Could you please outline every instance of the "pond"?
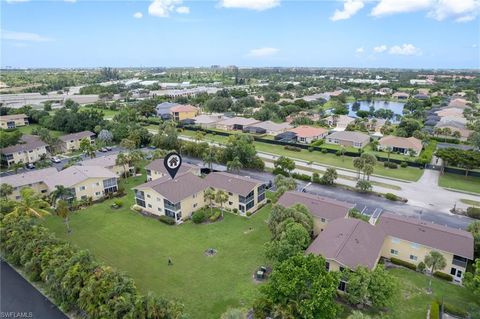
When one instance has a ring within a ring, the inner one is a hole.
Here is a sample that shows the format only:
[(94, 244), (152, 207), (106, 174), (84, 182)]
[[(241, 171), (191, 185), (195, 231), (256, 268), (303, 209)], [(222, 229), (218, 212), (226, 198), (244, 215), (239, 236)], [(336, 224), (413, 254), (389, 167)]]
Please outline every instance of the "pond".
[[(403, 115), (403, 110), (405, 103), (379, 100), (374, 101), (358, 101), (357, 107), (352, 106), (355, 103), (348, 103), (349, 112), (348, 115), (353, 117), (357, 117), (356, 114), (357, 110), (369, 111), (372, 106), (375, 111), (381, 109), (388, 110), (392, 111), (394, 115)], [(394, 118), (391, 120), (395, 120)]]

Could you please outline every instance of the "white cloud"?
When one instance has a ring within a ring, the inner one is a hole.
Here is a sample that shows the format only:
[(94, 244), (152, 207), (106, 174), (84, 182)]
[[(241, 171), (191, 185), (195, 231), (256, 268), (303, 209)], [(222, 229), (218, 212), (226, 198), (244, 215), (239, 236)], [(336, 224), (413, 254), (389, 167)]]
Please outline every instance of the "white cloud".
[(42, 42), (53, 41), (53, 39), (46, 37), (40, 35), (35, 33), (21, 32), (2, 30), (4, 29), (0, 30), (1, 38), (4, 40), (26, 41), (31, 42)]
[(465, 22), (473, 20), (480, 14), (480, 0), (380, 0), (378, 4), (372, 9), (371, 14), (374, 16), (383, 16), (401, 13), (404, 13), (420, 11), (427, 11), (427, 16), (436, 20), (441, 21), (451, 17), (457, 22)]
[(7, 3), (19, 3), (24, 2), (28, 2), (31, 0), (6, 0)]
[(250, 50), (247, 56), (256, 58), (260, 58), (265, 57), (272, 56), (278, 53), (280, 49), (268, 47), (262, 47), (264, 48), (259, 48)]
[[(153, 1), (148, 8), (148, 13), (153, 16), (160, 17), (169, 17), (170, 13), (171, 13), (176, 10), (185, 11), (185, 9), (180, 9), (181, 8), (187, 8), (188, 10), (188, 7), (177, 7), (182, 4), (183, 0), (153, 0)], [(181, 13), (183, 12), (178, 12)]]
[(345, 0), (343, 6), (343, 10), (335, 10), (334, 14), (329, 18), (333, 21), (348, 19), (355, 15), (358, 11), (364, 7), (364, 1), (362, 0)]
[(358, 48), (354, 51), (358, 54), (361, 54), (365, 52), (363, 51), (365, 51), (363, 47), (360, 47)]
[(181, 6), (176, 9), (176, 11), (177, 13), (182, 14), (189, 14), (190, 12), (190, 8), (185, 6)]
[(66, 2), (71, 3), (75, 3), (78, 1), (76, 0), (64, 0)]
[(134, 18), (139, 19), (143, 18), (143, 13), (139, 12), (135, 12), (133, 15)]
[(408, 56), (413, 55), (421, 55), (422, 53), (420, 49), (411, 44), (404, 44), (400, 46), (398, 45), (392, 46), (389, 51), (389, 54), (396, 55), (404, 55)]
[(254, 10), (261, 11), (273, 8), (279, 5), (280, 4), (280, 0), (220, 0), (220, 6), (226, 8), (240, 8)]
[(375, 47), (374, 46), (373, 51), (377, 53), (381, 53), (387, 50), (388, 49), (386, 45), (380, 45)]

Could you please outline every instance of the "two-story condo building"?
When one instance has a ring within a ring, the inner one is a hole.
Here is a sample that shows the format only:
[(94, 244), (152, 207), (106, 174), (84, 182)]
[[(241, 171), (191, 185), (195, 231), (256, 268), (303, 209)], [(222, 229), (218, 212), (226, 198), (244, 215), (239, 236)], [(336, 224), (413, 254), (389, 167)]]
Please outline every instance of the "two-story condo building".
[(33, 135), (23, 135), (21, 138), (21, 143), (4, 148), (0, 149), (2, 165), (11, 166), (9, 165), (20, 163), (26, 164), (36, 162), (44, 158), (48, 155), (47, 144), (38, 137)]
[(21, 198), (20, 193), (20, 189), (27, 187), (31, 188), (37, 193), (41, 195), (45, 194), (46, 195), (49, 191), (48, 186), (43, 182), (48, 176), (52, 176), (58, 173), (57, 169), (52, 167), (42, 169), (23, 172), (23, 173), (13, 175), (9, 175), (1, 178), (1, 182), (12, 186), (14, 189), (12, 194), (7, 197), (12, 200), (18, 200)]
[[(155, 160), (150, 163), (145, 167), (147, 176), (147, 181), (153, 180), (169, 175), (164, 165), (164, 158)], [(182, 164), (177, 174), (182, 174), (187, 172), (191, 172), (199, 177), (201, 174), (201, 168), (187, 163), (182, 163)]]
[(85, 138), (90, 140), (91, 145), (95, 142), (94, 139), (95, 134), (93, 132), (87, 131), (81, 131), (83, 132), (79, 132), (62, 136), (59, 137), (60, 143), (60, 147), (63, 152), (74, 151), (80, 149), (80, 144), (81, 140)]
[(12, 129), (18, 127), (24, 126), (29, 124), (28, 116), (25, 114), (14, 114), (12, 115), (8, 115), (0, 116), (0, 128), (5, 129)]

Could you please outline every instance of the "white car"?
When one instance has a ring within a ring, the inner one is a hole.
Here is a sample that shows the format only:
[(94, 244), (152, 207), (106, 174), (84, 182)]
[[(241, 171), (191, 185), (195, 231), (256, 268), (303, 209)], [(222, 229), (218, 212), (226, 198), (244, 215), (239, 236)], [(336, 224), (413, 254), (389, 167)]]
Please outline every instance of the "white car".
[(51, 161), (55, 163), (61, 163), (61, 159), (58, 157), (55, 156), (51, 158)]

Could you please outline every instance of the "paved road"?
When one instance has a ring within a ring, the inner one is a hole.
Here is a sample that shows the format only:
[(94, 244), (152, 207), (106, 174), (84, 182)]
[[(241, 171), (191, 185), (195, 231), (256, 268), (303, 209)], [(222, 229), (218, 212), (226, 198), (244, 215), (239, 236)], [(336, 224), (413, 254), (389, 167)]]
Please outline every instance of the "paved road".
[(1, 261), (0, 270), (0, 318), (22, 318), (45, 319), (68, 319), (68, 317), (46, 298), (35, 288), (4, 261)]

